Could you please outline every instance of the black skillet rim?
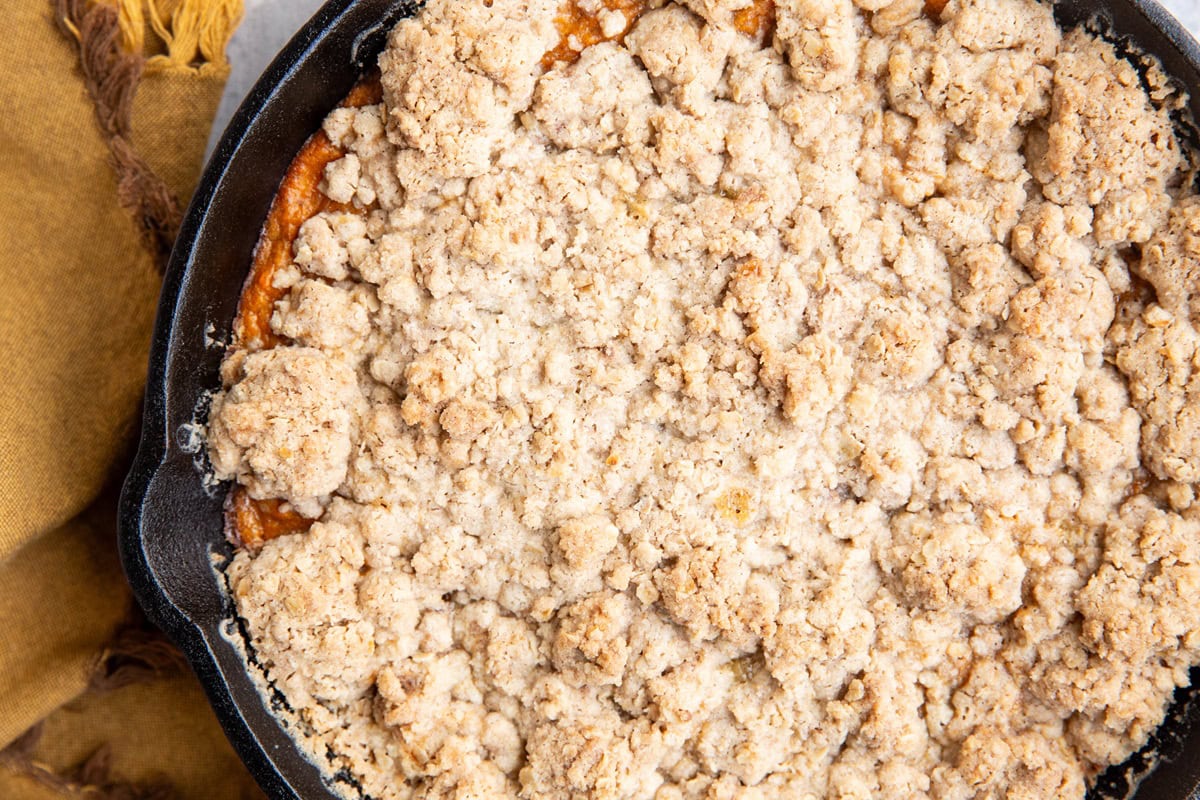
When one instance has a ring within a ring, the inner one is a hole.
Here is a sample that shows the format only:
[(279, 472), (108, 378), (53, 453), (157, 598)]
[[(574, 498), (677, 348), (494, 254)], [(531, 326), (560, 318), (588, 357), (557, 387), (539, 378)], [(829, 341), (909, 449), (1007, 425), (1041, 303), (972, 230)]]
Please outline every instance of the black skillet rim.
[[(156, 518), (173, 505), (172, 486), (155, 486), (163, 478), (172, 457), (192, 457), (171, 428), (186, 405), (195, 411), (204, 400), (200, 395), (182, 398), (171, 373), (187, 372), (194, 360), (213, 362), (211, 353), (196, 353), (195, 337), (181, 345), (177, 320), (188, 303), (202, 303), (206, 291), (192, 292), (204, 267), (197, 265), (197, 252), (225, 231), (222, 220), (212, 221), (210, 211), (239, 179), (234, 173), (238, 155), (254, 139), (285, 140), (281, 166), (269, 179), (264, 201), (255, 204), (253, 225), (259, 229), (288, 164), (323, 118), (375, 62), (391, 27), (418, 7), (414, 0), (328, 0), (282, 49), (254, 85), (227, 126), (205, 168), (183, 220), (164, 278), (152, 337), (139, 446), (122, 490), (118, 514), (120, 557), (125, 574), (144, 613), (181, 649), (202, 685), (222, 729), (254, 778), (269, 797), (313, 800), (338, 797), (327, 786), (324, 775), (299, 749), (268, 707), (278, 707), (278, 699), (262, 697), (243, 663), (241, 673), (229, 670), (230, 657), (240, 658), (240, 652), (224, 637), (232, 618), (227, 601), (216, 607), (178, 602), (180, 595), (170, 596), (151, 560)], [(286, 95), (305, 94), (304, 81), (320, 83), (319, 99), (309, 102), (303, 125), (287, 118)], [(236, 285), (217, 291), (240, 293), (258, 234), (241, 256), (246, 268)], [(206, 563), (203, 568), (213, 579), (189, 599), (197, 600), (217, 586), (212, 568)], [(211, 551), (225, 557), (230, 553), (218, 531), (216, 542), (210, 537)], [(279, 135), (281, 130), (300, 129), (298, 136)], [(182, 478), (199, 484), (199, 474)]]
[[(255, 85), (230, 122), (204, 172), (185, 218), (164, 279), (153, 335), (139, 449), (123, 488), (119, 513), (121, 561), (136, 597), (148, 616), (181, 648), (200, 680), (228, 738), (262, 788), (273, 798), (334, 798), (318, 769), (301, 753), (269, 708), (276, 702), (257, 693), (243, 665), (240, 675), (229, 660), (241, 656), (222, 635), (232, 619), (226, 597), (215, 605), (205, 594), (217, 586), (209, 566), (177, 580), (193, 581), (204, 571), (211, 585), (184, 585), (193, 604), (168, 593), (163, 572), (151, 564), (154, 557), (196, 556), (154, 538), (207, 527), (204, 550), (228, 556), (219, 532), (197, 520), (212, 508), (192, 510), (185, 505), (190, 498), (198, 502), (199, 475), (172, 424), (193, 417), (203, 395), (178, 388), (179, 378), (193, 372), (212, 373), (203, 384), (217, 386), (210, 343), (198, 350), (199, 333), (182, 330), (178, 320), (212, 298), (213, 288), (203, 286), (204, 265), (196, 263), (226, 230), (223, 219), (209, 214), (237, 182), (238, 155), (251, 144), (262, 149), (264, 139), (287, 140), (266, 194), (268, 204), (294, 152), (381, 51), (386, 31), (399, 19), (414, 12), (413, 0), (329, 0), (283, 49)], [(1159, 59), (1168, 75), (1193, 74), (1188, 84), (1192, 117), (1200, 121), (1200, 45), (1174, 17), (1154, 0), (1057, 0), (1056, 13), (1069, 23), (1100, 16), (1101, 26)], [(1142, 781), (1136, 796), (1142, 800), (1190, 800), (1200, 797), (1200, 717), (1190, 702), (1183, 731), (1166, 742), (1163, 750), (1180, 756), (1159, 766)], [(286, 96), (304, 92), (299, 81), (318, 81), (320, 98), (306, 102), (304, 126), (287, 117)], [(241, 253), (242, 280), (215, 288), (218, 295), (239, 294), (250, 259), (248, 249)], [(255, 241), (267, 208), (260, 198), (253, 205)], [(1121, 785), (1120, 768), (1112, 769), (1114, 787)], [(303, 130), (303, 135), (280, 136), (280, 130)], [(1136, 14), (1114, 17), (1127, 4)], [(180, 484), (194, 484), (178, 496)]]

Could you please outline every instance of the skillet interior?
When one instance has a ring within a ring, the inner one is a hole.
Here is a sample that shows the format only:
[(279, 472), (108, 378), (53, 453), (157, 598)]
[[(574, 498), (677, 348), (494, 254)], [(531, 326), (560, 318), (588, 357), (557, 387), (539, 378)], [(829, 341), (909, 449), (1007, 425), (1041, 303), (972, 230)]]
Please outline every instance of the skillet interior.
[[(224, 348), (211, 342), (227, 337), (263, 220), (294, 153), (379, 55), (388, 28), (417, 9), (415, 0), (330, 0), (282, 51), (250, 93), (222, 137), (189, 208), (168, 267), (154, 331), (140, 447), (121, 496), (121, 559), (135, 594), (150, 618), (180, 646), (200, 679), (228, 737), (270, 797), (333, 800), (318, 770), (302, 755), (269, 708), (280, 701), (261, 697), (238, 651), (222, 634), (238, 635), (233, 607), (211, 570), (212, 557), (231, 554), (223, 535), (223, 488), (205, 487), (192, 439), (192, 421), (203, 417), (208, 393), (219, 386), (218, 371)], [(1200, 45), (1153, 0), (1058, 0), (1056, 15), (1065, 27), (1097, 20), (1100, 28), (1136, 50), (1155, 54), (1165, 69), (1189, 91), (1191, 118), (1200, 120)], [(1200, 797), (1200, 702), (1191, 702), (1196, 690), (1180, 690), (1168, 719), (1145, 751), (1105, 773), (1092, 797), (1128, 797), (1132, 780), (1162, 759), (1131, 795), (1139, 800), (1192, 800)], [(1200, 136), (1180, 119), (1183, 136), (1200, 148)], [(1193, 685), (1200, 681), (1200, 667), (1192, 671)]]

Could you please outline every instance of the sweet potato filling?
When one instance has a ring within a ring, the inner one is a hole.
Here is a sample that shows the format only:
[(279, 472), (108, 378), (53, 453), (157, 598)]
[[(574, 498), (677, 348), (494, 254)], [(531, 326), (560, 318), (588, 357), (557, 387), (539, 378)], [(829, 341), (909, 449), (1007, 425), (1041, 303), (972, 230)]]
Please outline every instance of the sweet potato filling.
[[(234, 326), (236, 343), (252, 351), (269, 349), (284, 341), (269, 325), (274, 306), (288, 290), (275, 285), (276, 274), (291, 263), (293, 245), (302, 224), (319, 212), (334, 209), (354, 211), (353, 206), (333, 202), (319, 190), (326, 166), (345, 155), (319, 130), (304, 145), (289, 167), (268, 214), (247, 282), (244, 288)], [(251, 498), (245, 488), (238, 485), (232, 491), (226, 507), (226, 530), (234, 542), (255, 550), (264, 542), (283, 535), (307, 530), (313, 521), (298, 514), (286, 504), (274, 499), (260, 500)], [(377, 72), (366, 77), (354, 87), (341, 105), (347, 107), (359, 107), (381, 102), (382, 90)]]
[[(557, 46), (545, 54), (542, 63), (548, 69), (558, 62), (574, 62), (584, 48), (609, 39), (620, 42), (646, 8), (645, 0), (603, 0), (604, 11), (598, 14), (589, 13), (581, 8), (575, 0), (567, 0), (563, 5), (555, 21), (561, 36)], [(611, 27), (606, 35), (604, 22), (606, 11), (611, 18), (611, 12), (619, 12), (625, 22), (616, 33)]]
[(313, 521), (297, 514), (281, 501), (276, 499), (257, 500), (250, 497), (244, 488), (240, 486), (230, 494), (227, 509), (227, 524), (234, 528), (229, 532), (232, 538), (243, 546), (256, 551), (266, 541), (288, 534), (306, 531)]
[(761, 43), (769, 42), (775, 28), (776, 14), (775, 0), (753, 0), (752, 4), (734, 13), (733, 20), (737, 30)]
[[(343, 156), (343, 152), (332, 144), (323, 131), (318, 131), (307, 141), (289, 167), (271, 207), (254, 258), (249, 279), (243, 291), (234, 328), (238, 343), (252, 350), (268, 349), (279, 343), (282, 339), (270, 329), (270, 319), (275, 303), (286, 293), (286, 289), (275, 286), (275, 275), (291, 263), (293, 243), (302, 224), (316, 214), (340, 206), (327, 198), (318, 188), (327, 165)], [(378, 74), (364, 78), (341, 104), (346, 107), (359, 107), (380, 102), (382, 93)], [(346, 206), (344, 210), (353, 211), (352, 207)]]

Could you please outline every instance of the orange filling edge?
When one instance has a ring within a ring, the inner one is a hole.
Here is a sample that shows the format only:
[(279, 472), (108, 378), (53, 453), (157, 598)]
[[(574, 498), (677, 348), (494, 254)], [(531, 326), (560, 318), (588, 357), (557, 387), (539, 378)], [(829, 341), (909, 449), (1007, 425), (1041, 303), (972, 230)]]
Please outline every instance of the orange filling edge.
[[(267, 350), (286, 341), (271, 329), (270, 321), (275, 305), (288, 291), (275, 285), (276, 275), (291, 264), (293, 244), (303, 223), (320, 212), (333, 209), (355, 211), (354, 207), (332, 202), (319, 189), (326, 166), (345, 155), (321, 130), (310, 137), (290, 165), (270, 208), (254, 257), (249, 277), (243, 290), (233, 328), (236, 345), (251, 351)], [(279, 499), (253, 499), (245, 487), (236, 484), (226, 501), (226, 536), (236, 544), (255, 550), (266, 541), (288, 534), (306, 531), (314, 521), (300, 515)], [(354, 87), (342, 103), (341, 107), (359, 107), (379, 103), (383, 96), (378, 73), (367, 76)]]

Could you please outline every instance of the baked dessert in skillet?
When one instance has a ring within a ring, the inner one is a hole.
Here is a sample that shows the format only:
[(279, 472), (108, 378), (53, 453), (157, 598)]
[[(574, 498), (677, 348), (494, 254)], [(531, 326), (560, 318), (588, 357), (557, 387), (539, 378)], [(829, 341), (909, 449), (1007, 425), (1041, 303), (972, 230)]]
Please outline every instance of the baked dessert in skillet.
[(1182, 101), (1155, 67), (1140, 72), (1096, 36), (1057, 28), (1049, 6), (1028, 0), (833, 0), (559, 3), (548, 0), (437, 0), (393, 30), (377, 79), (359, 87), (296, 158), (265, 228), (207, 429), (215, 474), (233, 480), (229, 531), (243, 545), (226, 574), (255, 656), (292, 711), (294, 732), (315, 757), (371, 798), (1082, 798), (1091, 779), (1141, 746), (1200, 657), (1200, 408), (1196, 381), (1200, 203), (1170, 117)]

